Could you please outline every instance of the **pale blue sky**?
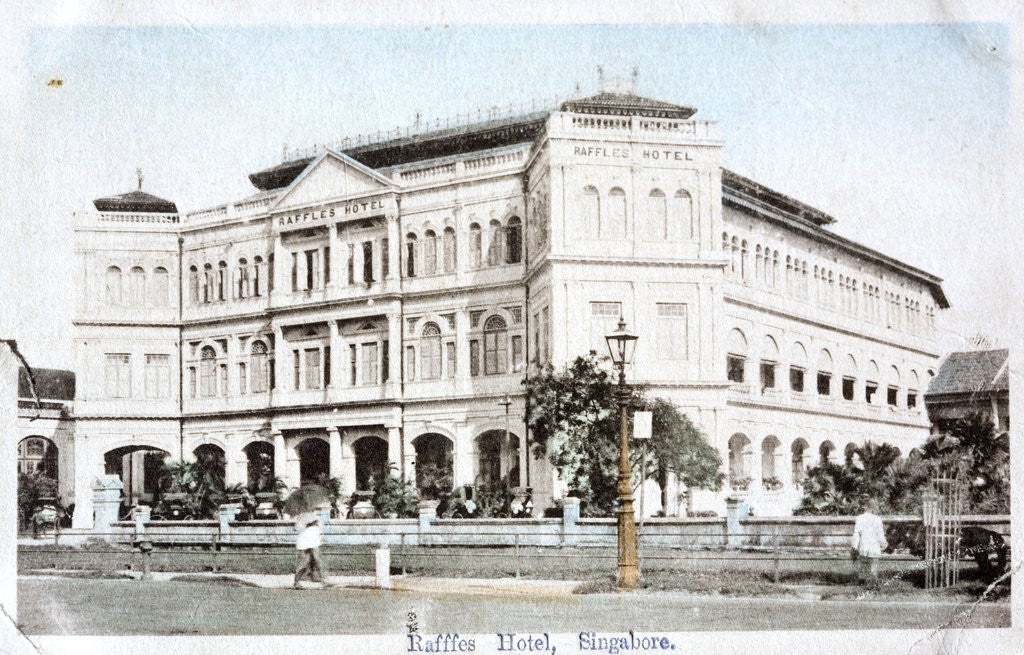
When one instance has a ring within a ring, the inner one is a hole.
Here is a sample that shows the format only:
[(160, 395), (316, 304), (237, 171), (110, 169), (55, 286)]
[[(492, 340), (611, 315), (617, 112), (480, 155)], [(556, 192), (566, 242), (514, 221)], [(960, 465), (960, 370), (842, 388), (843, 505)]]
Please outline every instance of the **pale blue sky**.
[[(91, 209), (91, 199), (134, 189), (136, 165), (144, 169), (146, 189), (191, 210), (251, 194), (247, 173), (278, 162), (283, 144), (299, 146), (410, 124), (417, 111), (427, 119), (573, 93), (577, 81), (585, 92), (596, 90), (599, 63), (612, 75), (627, 76), (634, 65), (640, 68), (639, 93), (698, 108), (697, 118), (719, 121), (726, 166), (835, 215), (834, 231), (943, 277), (952, 308), (944, 322), (943, 348), (960, 347), (960, 339), (981, 331), (1005, 342), (1015, 295), (1004, 279), (1013, 241), (1021, 231), (1008, 219), (1003, 172), (1009, 135), (1008, 29), (1001, 24), (852, 26), (566, 26), (319, 28), (77, 28), (36, 30), (29, 43), (27, 108), (23, 127), (31, 147), (25, 169), (33, 186), (0, 267), (0, 293), (7, 299), (44, 279), (55, 302), (27, 304), (14, 332), (34, 364), (70, 368), (72, 211)], [(55, 76), (64, 80), (60, 88), (45, 86)]]

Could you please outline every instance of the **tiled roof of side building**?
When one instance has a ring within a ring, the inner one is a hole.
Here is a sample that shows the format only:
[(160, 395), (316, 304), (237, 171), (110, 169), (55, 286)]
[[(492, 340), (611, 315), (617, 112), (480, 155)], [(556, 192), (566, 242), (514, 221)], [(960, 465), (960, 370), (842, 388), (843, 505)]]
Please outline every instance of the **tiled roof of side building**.
[(98, 211), (105, 212), (161, 213), (177, 213), (176, 204), (172, 202), (142, 191), (138, 190), (114, 196), (99, 198), (92, 202)]
[(1008, 390), (1008, 378), (1006, 367), (1008, 356), (1008, 349), (998, 349), (982, 351), (953, 352), (943, 362), (929, 386), (926, 395), (954, 394), (965, 394)]
[(661, 118), (680, 119), (684, 120), (689, 118), (698, 111), (693, 108), (674, 104), (644, 97), (631, 93), (620, 93), (609, 91), (603, 91), (587, 97), (568, 100), (561, 105), (561, 111), (609, 115), (637, 115)]
[[(33, 368), (33, 377), (36, 394), (40, 400), (59, 400), (70, 401), (74, 399), (75, 391), (75, 372), (67, 370), (42, 368)], [(26, 371), (22, 366), (19, 370), (19, 378), (18, 395), (19, 399), (33, 399), (29, 384), (29, 379)]]

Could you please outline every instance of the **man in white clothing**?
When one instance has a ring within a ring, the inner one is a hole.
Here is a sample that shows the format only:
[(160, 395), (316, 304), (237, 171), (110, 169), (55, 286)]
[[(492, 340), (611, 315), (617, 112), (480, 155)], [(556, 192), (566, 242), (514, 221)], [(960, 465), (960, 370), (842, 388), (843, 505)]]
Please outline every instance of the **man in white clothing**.
[(858, 563), (858, 580), (876, 583), (878, 576), (878, 562), (881, 554), (888, 546), (882, 521), (877, 514), (879, 507), (877, 500), (871, 499), (866, 504), (865, 511), (856, 518), (851, 544), (854, 556)]
[(319, 548), (322, 543), (322, 530), (319, 516), (312, 512), (305, 512), (296, 517), (295, 527), (298, 532), (296, 542), (297, 556), (293, 588), (301, 589), (300, 581), (307, 576), (314, 582), (324, 585), (324, 579), (319, 552)]

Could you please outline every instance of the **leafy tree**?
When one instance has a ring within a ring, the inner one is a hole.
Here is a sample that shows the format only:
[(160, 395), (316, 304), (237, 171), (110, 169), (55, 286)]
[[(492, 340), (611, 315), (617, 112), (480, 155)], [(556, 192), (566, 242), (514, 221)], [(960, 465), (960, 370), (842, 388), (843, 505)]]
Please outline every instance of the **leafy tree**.
[(163, 465), (160, 480), (161, 502), (165, 501), (167, 494), (180, 494), (190, 514), (196, 518), (215, 518), (218, 506), (226, 499), (223, 479), (215, 467), (189, 461), (172, 461)]
[(393, 514), (400, 518), (411, 518), (417, 516), (417, 507), (420, 496), (414, 486), (396, 476), (393, 471), (377, 479), (370, 478), (370, 486), (373, 491), (371, 502), (378, 514), (384, 517)]
[[(614, 512), (617, 495), (619, 436), (617, 386), (613, 377), (599, 366), (596, 355), (577, 358), (560, 371), (549, 369), (527, 381), (526, 395), (536, 458), (547, 456), (569, 488), (571, 494), (581, 498), (581, 511), (588, 516), (606, 516)], [(670, 402), (660, 399), (647, 399), (642, 388), (630, 387), (628, 406), (641, 409), (648, 408), (653, 412), (651, 444), (645, 449), (649, 475), (658, 481), (664, 496), (669, 471), (677, 473), (690, 488), (718, 488), (721, 483), (719, 454), (707, 441), (703, 434)], [(633, 485), (639, 484), (640, 450), (631, 447)]]
[(37, 471), (30, 474), (19, 473), (17, 490), (19, 515), (22, 525), (27, 525), (42, 499), (53, 499), (56, 503), (58, 481)]

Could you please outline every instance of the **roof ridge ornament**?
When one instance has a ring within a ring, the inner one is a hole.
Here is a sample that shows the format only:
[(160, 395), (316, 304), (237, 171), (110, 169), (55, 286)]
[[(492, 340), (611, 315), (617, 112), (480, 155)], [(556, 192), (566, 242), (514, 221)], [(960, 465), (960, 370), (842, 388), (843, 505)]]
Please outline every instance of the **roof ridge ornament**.
[(140, 191), (142, 190), (143, 176), (141, 167), (137, 167), (136, 170), (138, 189)]

